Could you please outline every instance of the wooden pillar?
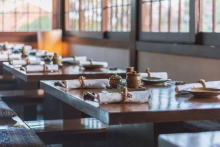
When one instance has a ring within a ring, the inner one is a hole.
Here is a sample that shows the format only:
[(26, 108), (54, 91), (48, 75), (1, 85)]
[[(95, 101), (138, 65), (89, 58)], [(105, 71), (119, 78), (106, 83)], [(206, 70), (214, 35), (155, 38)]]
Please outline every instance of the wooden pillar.
[(132, 0), (130, 6), (131, 4), (131, 22), (130, 39), (130, 48), (129, 46), (130, 54), (130, 66), (133, 66), (137, 71), (137, 59), (136, 42), (137, 38), (139, 29), (138, 25), (139, 26), (138, 20), (139, 14), (138, 16), (139, 5), (140, 1)]

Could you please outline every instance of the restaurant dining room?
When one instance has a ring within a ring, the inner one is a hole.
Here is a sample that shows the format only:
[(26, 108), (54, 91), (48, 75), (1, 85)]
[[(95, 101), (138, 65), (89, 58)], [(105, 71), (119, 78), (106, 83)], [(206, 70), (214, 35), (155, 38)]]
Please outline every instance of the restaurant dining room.
[(220, 146), (220, 32), (220, 0), (0, 0), (0, 147), (216, 147)]

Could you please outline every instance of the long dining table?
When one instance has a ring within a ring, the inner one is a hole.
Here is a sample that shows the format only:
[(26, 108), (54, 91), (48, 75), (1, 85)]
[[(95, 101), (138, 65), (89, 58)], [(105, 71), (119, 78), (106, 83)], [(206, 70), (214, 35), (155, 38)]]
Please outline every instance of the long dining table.
[(75, 108), (79, 111), (81, 111), (101, 121), (107, 125), (106, 139), (108, 147), (136, 147), (157, 146), (157, 138), (159, 134), (168, 133), (177, 133), (184, 132), (183, 123), (184, 121), (195, 120), (203, 120), (220, 119), (220, 99), (216, 98), (204, 99), (195, 98), (190, 94), (179, 95), (175, 93), (174, 85), (156, 86), (151, 85), (145, 86), (147, 89), (151, 89), (152, 93), (148, 103), (132, 103), (122, 104), (118, 103), (112, 104), (100, 104), (96, 101), (84, 100), (83, 97), (84, 92), (90, 92), (99, 93), (106, 89), (67, 89), (54, 85), (54, 81), (41, 81), (40, 86), (44, 91), (47, 96), (47, 100), (45, 102), (45, 119), (62, 119), (74, 117), (70, 109), (66, 109), (66, 106)]
[(114, 69), (112, 70), (107, 68), (103, 68), (96, 70), (85, 70), (82, 68), (81, 68), (78, 66), (71, 65), (67, 66), (66, 65), (60, 66), (58, 71), (56, 72), (35, 72), (27, 73), (27, 72), (20, 69), (20, 66), (14, 66), (10, 64), (8, 63), (10, 62), (4, 62), (3, 65), (3, 69), (9, 73), (15, 76), (17, 80), (16, 89), (38, 89), (40, 80), (60, 80), (73, 79), (77, 79), (81, 76), (83, 76), (87, 78), (88, 79), (97, 79), (108, 78), (112, 75), (116, 74), (116, 73), (124, 78), (126, 77), (126, 71), (122, 69)]

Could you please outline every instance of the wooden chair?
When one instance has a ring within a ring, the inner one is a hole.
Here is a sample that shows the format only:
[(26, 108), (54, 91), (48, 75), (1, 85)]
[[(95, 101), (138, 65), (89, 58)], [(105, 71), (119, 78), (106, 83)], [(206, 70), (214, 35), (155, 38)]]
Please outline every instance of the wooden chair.
[(159, 136), (158, 141), (158, 146), (161, 147), (215, 147), (220, 146), (220, 138), (219, 140), (220, 132), (218, 131), (214, 131), (212, 132), (208, 132), (194, 133), (190, 133), (172, 134), (164, 134)]
[(40, 138), (42, 140), (47, 144), (56, 144), (71, 143), (78, 142), (101, 141), (105, 141), (106, 125), (94, 118), (83, 118), (81, 119), (71, 119), (61, 120), (63, 119), (57, 120), (50, 120), (30, 121), (25, 121), (26, 124), (32, 129), (33, 129)]

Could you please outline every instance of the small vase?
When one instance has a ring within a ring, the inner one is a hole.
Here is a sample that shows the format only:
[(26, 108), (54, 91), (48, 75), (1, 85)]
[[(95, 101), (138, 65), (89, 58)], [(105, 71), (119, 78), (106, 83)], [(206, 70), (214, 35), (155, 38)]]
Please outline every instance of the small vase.
[(22, 52), (22, 56), (27, 56), (28, 54), (28, 53), (25, 47), (23, 45), (21, 52)]
[(122, 83), (122, 77), (116, 74), (114, 75), (112, 75), (109, 79), (109, 83), (112, 88), (117, 88), (117, 85)]
[(61, 65), (62, 60), (62, 56), (58, 55), (60, 54), (55, 53), (53, 57), (53, 64)]
[(128, 72), (127, 75), (126, 80), (128, 89), (129, 88), (135, 88), (135, 89), (139, 88), (140, 84), (141, 84), (141, 80), (140, 73), (139, 73), (135, 71), (131, 72)]
[(46, 56), (44, 59), (45, 64), (49, 65), (53, 63), (52, 58), (51, 56)]

